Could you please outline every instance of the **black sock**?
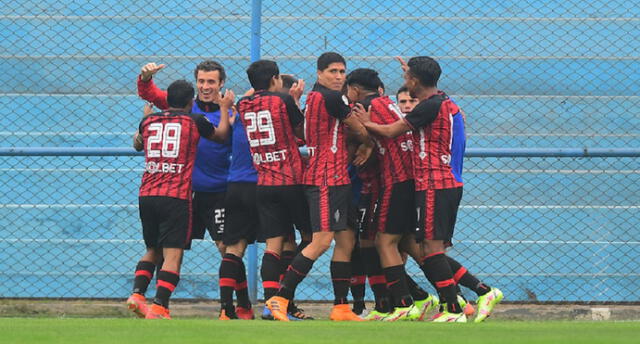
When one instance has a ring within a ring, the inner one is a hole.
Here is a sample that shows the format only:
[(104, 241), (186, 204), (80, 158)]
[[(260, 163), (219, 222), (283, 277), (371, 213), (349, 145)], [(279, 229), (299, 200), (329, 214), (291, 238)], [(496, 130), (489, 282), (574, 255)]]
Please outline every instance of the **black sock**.
[(407, 307), (413, 304), (413, 300), (408, 290), (404, 265), (397, 265), (385, 268), (384, 267), (384, 272), (387, 283), (387, 288), (389, 289), (393, 302), (393, 307)]
[(229, 311), (233, 306), (233, 293), (236, 287), (237, 283), (236, 277), (239, 266), (238, 261), (241, 261), (240, 257), (228, 253), (224, 255), (219, 268), (219, 280), (220, 296), (221, 308)]
[(351, 294), (353, 298), (353, 305), (354, 313), (361, 314), (365, 307), (364, 301), (365, 291), (365, 286), (366, 278), (364, 265), (360, 251), (360, 247), (356, 247), (353, 251), (352, 255), (351, 266), (351, 279), (350, 286)]
[[(282, 269), (280, 275), (280, 284), (284, 279), (285, 273), (290, 265), (297, 254), (295, 251), (283, 251), (281, 257), (281, 265)], [(293, 301), (295, 297), (295, 290), (291, 297), (291, 302), (289, 303), (288, 310), (289, 313), (295, 313), (296, 307)]]
[(430, 255), (424, 258), (421, 267), (427, 278), (434, 283), (438, 292), (447, 304), (447, 311), (451, 313), (459, 313), (462, 311), (460, 305), (458, 304), (456, 287), (452, 272), (445, 255), (444, 252), (438, 252)]
[(389, 293), (386, 285), (386, 281), (380, 262), (379, 255), (375, 247), (366, 247), (361, 249), (361, 253), (364, 266), (369, 282), (369, 284), (374, 294), (375, 302), (375, 309), (376, 311), (385, 313), (390, 311)]
[(347, 304), (347, 295), (348, 295), (351, 278), (351, 262), (343, 262), (331, 261), (330, 266), (330, 270), (334, 292), (334, 305), (343, 304)]
[(280, 278), (279, 280), (281, 281), (284, 279), (284, 275), (286, 271), (296, 255), (296, 252), (292, 251), (283, 251), (281, 255), (280, 262), (281, 265)]
[(276, 294), (280, 286), (280, 271), (281, 267), (280, 262), (280, 256), (273, 252), (269, 251), (265, 251), (263, 256), (261, 270), (261, 275), (264, 293), (264, 299), (267, 300)]
[(158, 281), (156, 295), (153, 301), (153, 303), (160, 305), (166, 308), (170, 307), (169, 306), (169, 299), (172, 293), (177, 286), (180, 278), (178, 273), (165, 270), (160, 270), (157, 276)]
[(454, 279), (456, 282), (465, 287), (472, 290), (479, 296), (484, 295), (489, 292), (491, 288), (480, 281), (473, 275), (463, 266), (457, 261), (451, 257), (447, 256), (447, 260), (450, 266), (453, 273)]
[(152, 262), (144, 261), (139, 261), (136, 267), (134, 282), (133, 293), (137, 293), (144, 296), (147, 290), (156, 268)]
[(414, 300), (422, 300), (426, 299), (429, 295), (426, 291), (421, 288), (412, 278), (409, 274), (406, 274), (405, 276), (408, 288), (411, 295)]
[(237, 271), (236, 280), (236, 286), (235, 290), (237, 299), (237, 305), (246, 309), (251, 309), (251, 304), (248, 293), (248, 288), (246, 276), (246, 271), (245, 266), (242, 260), (243, 259), (239, 259), (239, 267)]
[(277, 295), (285, 298), (292, 301), (297, 286), (306, 276), (311, 269), (315, 261), (310, 259), (299, 253), (293, 260), (286, 272)]

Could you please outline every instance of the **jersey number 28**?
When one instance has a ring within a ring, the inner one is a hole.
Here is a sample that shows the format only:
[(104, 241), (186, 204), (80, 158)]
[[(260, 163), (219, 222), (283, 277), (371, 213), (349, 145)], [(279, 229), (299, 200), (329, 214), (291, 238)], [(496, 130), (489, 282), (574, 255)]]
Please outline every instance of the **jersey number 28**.
[[(147, 143), (147, 157), (152, 158), (158, 157), (173, 158), (177, 158), (179, 154), (180, 145), (181, 127), (181, 123), (168, 123), (164, 125), (161, 123), (151, 123), (148, 128), (149, 132), (152, 132), (148, 138)], [(161, 150), (153, 149), (151, 145), (161, 143)]]

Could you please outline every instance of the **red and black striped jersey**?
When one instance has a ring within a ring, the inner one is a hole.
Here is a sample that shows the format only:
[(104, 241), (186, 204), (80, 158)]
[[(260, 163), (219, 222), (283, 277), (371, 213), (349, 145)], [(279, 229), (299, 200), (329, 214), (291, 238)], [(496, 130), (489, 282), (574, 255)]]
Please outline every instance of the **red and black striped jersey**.
[(247, 135), (254, 165), (258, 173), (257, 185), (280, 186), (301, 184), (303, 179), (303, 165), (294, 130), (298, 126), (303, 123), (304, 117), (293, 99), (290, 95), (264, 91), (258, 91), (253, 95), (240, 100), (237, 107)]
[[(375, 137), (376, 149), (381, 173), (380, 180), (382, 186), (390, 186), (395, 183), (398, 183), (413, 179), (412, 152), (412, 136), (410, 131), (395, 138)], [(366, 110), (371, 105), (370, 115), (372, 122), (383, 125), (391, 124), (404, 117), (398, 106), (386, 96), (381, 96), (375, 95), (365, 99), (362, 103)]]
[(451, 147), (454, 135), (453, 130), (454, 116), (461, 116), (458, 106), (442, 91), (420, 102), (404, 119), (412, 129), (414, 149), (413, 154), (414, 177), (417, 191), (433, 189), (443, 189), (460, 187), (464, 184), (457, 180), (453, 174), (451, 164), (452, 154)]
[(163, 196), (189, 200), (192, 192), (192, 171), (195, 160), (198, 141), (200, 136), (208, 137), (216, 130), (209, 120), (205, 116), (171, 111), (166, 111), (148, 115), (140, 122), (139, 129), (143, 139), (145, 158), (145, 171), (143, 175), (139, 196)]
[(377, 194), (379, 190), (380, 175), (378, 165), (379, 161), (374, 162), (368, 162), (364, 165), (359, 167), (357, 174), (360, 179), (362, 183), (362, 187), (359, 194)]
[(305, 139), (309, 154), (309, 163), (304, 176), (304, 185), (322, 185), (333, 186), (350, 184), (350, 179), (347, 171), (348, 161), (348, 154), (346, 140), (346, 129), (342, 121), (350, 115), (351, 111), (347, 98), (338, 91), (331, 90), (317, 83), (307, 97), (305, 115)]

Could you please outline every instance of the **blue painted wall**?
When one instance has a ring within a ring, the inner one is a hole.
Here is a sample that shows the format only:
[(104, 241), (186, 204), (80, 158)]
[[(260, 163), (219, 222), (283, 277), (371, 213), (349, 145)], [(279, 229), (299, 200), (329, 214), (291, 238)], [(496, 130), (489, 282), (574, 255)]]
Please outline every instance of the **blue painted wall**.
[[(640, 147), (640, 24), (640, 7), (626, 1), (543, 2), (411, 1), (354, 1), (347, 3), (315, 1), (296, 7), (287, 2), (263, 1), (262, 57), (277, 59), (282, 72), (292, 73), (312, 83), (315, 78), (315, 57), (323, 51), (334, 50), (348, 57), (348, 68), (367, 67), (378, 69), (390, 95), (402, 84), (401, 74), (393, 56), (433, 55), (440, 61), (443, 69), (440, 85), (468, 112), (468, 147)], [(127, 147), (140, 118), (142, 103), (136, 96), (135, 78), (143, 64), (150, 61), (168, 64), (155, 78), (162, 88), (177, 78), (193, 79), (193, 65), (208, 57), (221, 61), (227, 69), (227, 87), (240, 93), (249, 87), (244, 71), (249, 63), (250, 29), (250, 4), (245, 1), (210, 2), (56, 1), (15, 1), (0, 6), (0, 146)], [(640, 204), (640, 165), (635, 158), (545, 159), (470, 158), (465, 163), (465, 190), (452, 254), (490, 284), (500, 285), (510, 301), (639, 301), (640, 239), (638, 208)], [(143, 159), (128, 157), (77, 158), (1, 158), (0, 188), (0, 277), (3, 286), (2, 297), (126, 297), (130, 290), (134, 265), (143, 249), (136, 204)], [(198, 242), (187, 256), (177, 297), (217, 298), (217, 273), (219, 257), (210, 241)], [(296, 295), (302, 299), (331, 299), (327, 257), (322, 258)], [(410, 270), (426, 285), (414, 263), (409, 263)]]

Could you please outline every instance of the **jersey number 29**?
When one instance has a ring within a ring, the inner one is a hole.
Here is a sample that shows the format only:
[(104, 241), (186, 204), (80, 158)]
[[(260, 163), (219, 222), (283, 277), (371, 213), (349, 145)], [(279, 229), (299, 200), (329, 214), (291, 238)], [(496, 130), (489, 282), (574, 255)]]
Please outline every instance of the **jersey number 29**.
[[(247, 123), (246, 129), (249, 140), (250, 147), (270, 145), (275, 144), (276, 141), (271, 113), (267, 110), (256, 112), (248, 112), (244, 114), (244, 118)], [(262, 138), (252, 138), (252, 134), (257, 131), (264, 134)]]

